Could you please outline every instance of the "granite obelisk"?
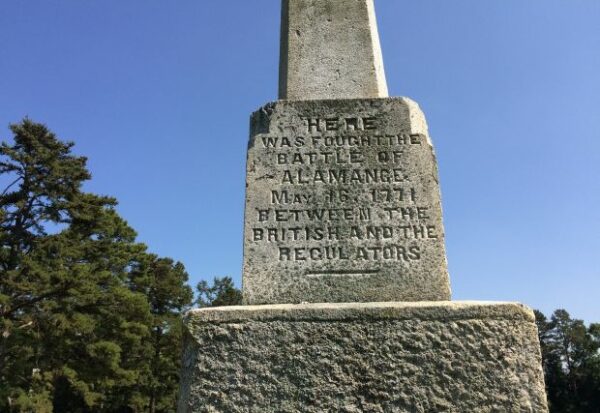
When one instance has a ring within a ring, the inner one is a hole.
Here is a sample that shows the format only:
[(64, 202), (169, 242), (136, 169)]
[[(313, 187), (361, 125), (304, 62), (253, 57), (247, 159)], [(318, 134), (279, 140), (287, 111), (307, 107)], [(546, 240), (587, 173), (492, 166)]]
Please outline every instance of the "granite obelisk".
[(423, 113), (412, 99), (388, 97), (372, 0), (283, 0), (279, 100), (264, 106), (252, 115), (247, 164), (244, 240), (243, 292), (245, 305), (194, 310), (186, 315), (179, 412), (524, 412), (547, 413), (539, 343), (532, 310), (516, 303), (451, 302), (446, 259), (437, 163)]
[(254, 114), (248, 153), (244, 248), (243, 288), (245, 304), (450, 300), (450, 288), (447, 270), (437, 165), (424, 116), (416, 103), (406, 98), (387, 98), (388, 94), (374, 9), (373, 0), (285, 0), (282, 9), (279, 101)]

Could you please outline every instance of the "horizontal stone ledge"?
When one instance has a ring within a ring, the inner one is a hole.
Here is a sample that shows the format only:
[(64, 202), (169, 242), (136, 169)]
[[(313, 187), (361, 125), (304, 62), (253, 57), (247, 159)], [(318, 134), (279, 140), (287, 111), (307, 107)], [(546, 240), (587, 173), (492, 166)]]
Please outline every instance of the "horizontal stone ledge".
[(363, 303), (322, 303), (259, 305), (215, 307), (191, 310), (186, 315), (184, 320), (189, 329), (196, 324), (208, 324), (281, 321), (295, 322), (308, 321), (332, 321), (383, 320), (387, 319), (400, 320), (428, 320), (445, 321), (468, 320), (509, 320), (534, 322), (535, 318), (532, 310), (523, 304), (511, 302), (464, 301), (429, 301), (425, 302), (385, 302)]

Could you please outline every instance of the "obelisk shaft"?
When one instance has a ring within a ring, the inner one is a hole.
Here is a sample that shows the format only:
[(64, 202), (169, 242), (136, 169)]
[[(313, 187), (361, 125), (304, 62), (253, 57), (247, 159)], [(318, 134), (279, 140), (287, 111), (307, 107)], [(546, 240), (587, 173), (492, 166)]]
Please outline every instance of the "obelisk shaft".
[(280, 63), (279, 98), (287, 100), (342, 99), (353, 98), (370, 98), (387, 97), (388, 93), (375, 15), (373, 0), (282, 0), (281, 46)]

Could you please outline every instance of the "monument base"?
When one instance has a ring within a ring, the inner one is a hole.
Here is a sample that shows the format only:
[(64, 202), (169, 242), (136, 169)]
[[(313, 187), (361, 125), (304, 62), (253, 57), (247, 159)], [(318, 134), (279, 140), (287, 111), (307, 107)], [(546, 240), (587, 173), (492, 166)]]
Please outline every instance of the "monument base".
[(524, 306), (514, 303), (466, 302), (386, 302), (376, 303), (275, 305), (208, 308), (189, 312), (185, 321), (186, 332), (178, 412), (507, 412), (548, 412), (538, 339), (533, 312)]

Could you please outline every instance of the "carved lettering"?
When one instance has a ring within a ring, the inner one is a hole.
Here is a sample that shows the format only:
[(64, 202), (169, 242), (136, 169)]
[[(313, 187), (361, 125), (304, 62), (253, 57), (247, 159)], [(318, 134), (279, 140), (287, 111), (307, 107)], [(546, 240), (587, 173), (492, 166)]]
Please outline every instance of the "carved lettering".
[(360, 246), (351, 251), (351, 248), (344, 246), (304, 247), (292, 247), (286, 246), (278, 248), (278, 259), (281, 261), (307, 261), (312, 260), (316, 261), (329, 260), (348, 260), (352, 259), (358, 261), (400, 261), (409, 262), (421, 260), (421, 248), (415, 245), (409, 246), (394, 244), (379, 246)]
[[(396, 276), (422, 260), (424, 254), (431, 249), (423, 247), (439, 241), (443, 235), (437, 205), (432, 211), (431, 196), (436, 194), (436, 186), (424, 188), (424, 183), (430, 182), (431, 170), (418, 170), (422, 151), (430, 151), (426, 135), (405, 132), (391, 133), (383, 118), (375, 116), (356, 116), (312, 115), (301, 118), (304, 126), (296, 129), (283, 126), (278, 127), (287, 134), (258, 136), (263, 155), (258, 155), (248, 168), (260, 168), (262, 198), (257, 197), (253, 204), (254, 221), (246, 231), (246, 242), (251, 243), (257, 248), (266, 248), (284, 268), (305, 268), (304, 274), (313, 278), (347, 276), (369, 276), (382, 272), (378, 265), (402, 265), (391, 272)], [(330, 269), (329, 262), (347, 263), (334, 270)], [(312, 265), (317, 265), (318, 269), (311, 272)], [(289, 262), (293, 267), (284, 267)]]
[(374, 168), (370, 169), (319, 169), (310, 171), (302, 169), (290, 170), (284, 170), (281, 182), (283, 184), (301, 185), (312, 184), (365, 184), (388, 183), (403, 183), (408, 181), (408, 177), (400, 168), (388, 169), (379, 169)]
[(306, 131), (310, 133), (325, 131), (360, 131), (377, 130), (377, 117), (348, 117), (344, 118), (332, 117), (327, 118), (305, 118)]

